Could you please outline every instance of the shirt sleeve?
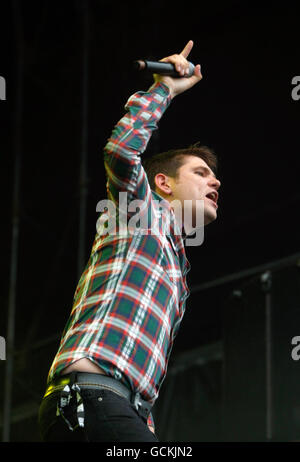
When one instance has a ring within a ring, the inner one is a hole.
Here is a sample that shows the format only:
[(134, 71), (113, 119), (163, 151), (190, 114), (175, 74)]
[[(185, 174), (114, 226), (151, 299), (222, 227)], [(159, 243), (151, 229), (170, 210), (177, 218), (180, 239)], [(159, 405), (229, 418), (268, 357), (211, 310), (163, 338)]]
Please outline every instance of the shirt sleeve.
[(127, 192), (127, 197), (128, 201), (136, 199), (144, 200), (148, 206), (151, 199), (151, 192), (147, 177), (141, 163), (140, 155), (144, 152), (146, 148), (153, 131), (157, 128), (157, 124), (166, 109), (170, 103), (171, 99), (169, 88), (165, 85), (161, 83), (156, 83), (146, 92), (137, 92), (130, 97), (125, 106), (125, 114), (114, 128), (112, 134), (107, 143), (104, 149), (104, 164), (107, 177), (107, 188), (108, 198), (117, 204), (119, 199), (119, 192)]

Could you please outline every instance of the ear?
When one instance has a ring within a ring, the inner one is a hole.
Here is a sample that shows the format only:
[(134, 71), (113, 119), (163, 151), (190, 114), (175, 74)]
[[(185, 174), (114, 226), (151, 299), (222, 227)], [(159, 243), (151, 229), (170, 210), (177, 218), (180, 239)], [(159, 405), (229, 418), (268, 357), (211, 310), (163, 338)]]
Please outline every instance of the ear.
[(168, 176), (162, 173), (158, 173), (155, 177), (155, 179), (154, 179), (156, 187), (162, 192), (167, 195), (171, 195), (173, 191), (172, 192), (171, 178)]

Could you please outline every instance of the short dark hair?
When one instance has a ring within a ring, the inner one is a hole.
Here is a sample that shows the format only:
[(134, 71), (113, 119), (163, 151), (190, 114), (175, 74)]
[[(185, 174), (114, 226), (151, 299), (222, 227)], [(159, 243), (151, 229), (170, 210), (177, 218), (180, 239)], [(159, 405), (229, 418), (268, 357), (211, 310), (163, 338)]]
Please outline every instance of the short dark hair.
[(146, 172), (151, 189), (155, 190), (156, 187), (155, 182), (155, 177), (158, 173), (162, 173), (176, 179), (178, 173), (178, 169), (183, 165), (185, 156), (195, 156), (200, 158), (205, 161), (211, 170), (216, 174), (217, 166), (217, 157), (214, 151), (206, 146), (202, 146), (199, 142), (183, 149), (175, 149), (160, 153), (144, 160), (143, 165)]

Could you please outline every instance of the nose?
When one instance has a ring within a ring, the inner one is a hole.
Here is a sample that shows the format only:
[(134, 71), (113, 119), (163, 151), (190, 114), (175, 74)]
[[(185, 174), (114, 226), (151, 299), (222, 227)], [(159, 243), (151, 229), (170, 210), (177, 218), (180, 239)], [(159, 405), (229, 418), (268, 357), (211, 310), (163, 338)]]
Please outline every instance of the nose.
[(218, 180), (215, 176), (211, 176), (208, 183), (209, 183), (209, 187), (210, 186), (217, 190), (220, 188), (221, 184), (220, 180)]

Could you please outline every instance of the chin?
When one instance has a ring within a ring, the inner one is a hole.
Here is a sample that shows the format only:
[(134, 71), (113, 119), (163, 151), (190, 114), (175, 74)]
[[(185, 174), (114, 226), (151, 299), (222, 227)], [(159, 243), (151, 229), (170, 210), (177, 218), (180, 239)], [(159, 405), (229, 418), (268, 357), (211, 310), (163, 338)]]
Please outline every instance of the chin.
[[(202, 217), (199, 224), (199, 220), (198, 223), (198, 228), (200, 224), (200, 227), (205, 226), (212, 222), (216, 220), (217, 216), (217, 212), (215, 208), (209, 206), (204, 208), (204, 211), (202, 208)], [(193, 214), (192, 221), (192, 226), (195, 230), (197, 227), (197, 221), (196, 216), (197, 218), (197, 212)]]
[(217, 219), (217, 213), (215, 212), (208, 212), (210, 213), (205, 213), (204, 220), (204, 224), (205, 226), (209, 224)]

